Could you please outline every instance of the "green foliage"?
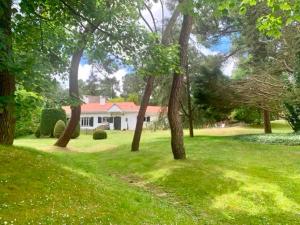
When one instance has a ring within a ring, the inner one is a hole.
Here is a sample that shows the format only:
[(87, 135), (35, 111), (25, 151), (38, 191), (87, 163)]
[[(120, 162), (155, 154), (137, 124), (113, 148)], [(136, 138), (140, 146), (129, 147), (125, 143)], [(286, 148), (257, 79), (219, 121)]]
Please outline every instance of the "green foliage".
[(78, 123), (71, 137), (73, 139), (75, 139), (79, 137), (80, 135), (80, 124)]
[(107, 134), (106, 131), (98, 129), (96, 129), (93, 133), (93, 139), (96, 140), (105, 139), (107, 138)]
[(15, 137), (18, 137), (30, 134), (33, 134), (36, 130), (38, 126), (40, 117), (40, 113), (42, 109), (43, 102), (43, 98), (36, 93), (32, 92), (29, 92), (23, 89), (20, 89), (16, 91), (15, 95), (16, 95), (15, 99), (16, 103), (16, 114), (15, 112), (16, 120), (16, 126)]
[(198, 73), (193, 75), (192, 87), (192, 91), (194, 99), (194, 103), (197, 105), (198, 109), (202, 111), (204, 117), (211, 121), (220, 121), (228, 118), (229, 114), (233, 110), (233, 106), (231, 104), (232, 92), (229, 86), (229, 79), (223, 75), (218, 65), (216, 64), (210, 67), (206, 66), (200, 66)]
[(238, 5), (236, 0), (226, 0), (224, 1), (220, 1), (219, 10), (226, 12), (234, 10), (238, 10), (241, 15), (245, 15), (248, 9), (256, 5), (264, 8), (264, 13), (257, 21), (257, 26), (259, 30), (269, 36), (277, 38), (281, 36), (282, 32), (282, 28), (291, 24), (295, 22), (300, 22), (300, 6), (299, 1), (289, 0), (242, 0)]
[(121, 97), (116, 97), (111, 99), (107, 102), (112, 103), (124, 102), (127, 100), (125, 98)]
[(133, 102), (137, 104), (139, 103), (139, 97), (137, 93), (129, 93), (131, 94), (127, 94), (129, 95), (125, 97), (117, 97), (113, 98), (108, 101), (110, 103), (126, 102)]
[(54, 128), (53, 135), (55, 138), (59, 138), (63, 133), (66, 127), (65, 122), (61, 120), (58, 120), (55, 125)]
[(40, 127), (41, 135), (44, 136), (49, 136), (53, 137), (53, 133), (54, 127), (57, 121), (60, 120), (66, 122), (66, 115), (65, 111), (61, 108), (47, 108), (42, 110)]
[(143, 64), (139, 66), (139, 74), (146, 76), (150, 74), (155, 76), (159, 76), (169, 74), (175, 71), (179, 72), (180, 69), (179, 64), (179, 60), (178, 45), (174, 45), (166, 46), (159, 44), (153, 44), (155, 45), (150, 45), (145, 54), (143, 59), (141, 59), (142, 63)]
[(144, 91), (145, 83), (144, 77), (136, 73), (128, 73), (130, 74), (126, 74), (123, 79), (123, 91), (122, 96), (126, 97), (127, 98), (131, 98), (130, 96), (136, 95), (138, 98), (136, 103), (140, 102), (140, 96), (142, 96)]
[(294, 131), (297, 132), (299, 132), (300, 130), (300, 105), (296, 104), (293, 104), (285, 103), (285, 106), (287, 110), (287, 113), (286, 118)]
[(130, 102), (134, 102), (135, 104), (139, 104), (140, 100), (139, 102), (139, 95), (136, 93), (130, 93), (126, 99), (126, 101)]
[(248, 124), (261, 124), (262, 120), (262, 114), (258, 109), (247, 107), (242, 107), (235, 109), (232, 116), (233, 119), (240, 122), (244, 122)]

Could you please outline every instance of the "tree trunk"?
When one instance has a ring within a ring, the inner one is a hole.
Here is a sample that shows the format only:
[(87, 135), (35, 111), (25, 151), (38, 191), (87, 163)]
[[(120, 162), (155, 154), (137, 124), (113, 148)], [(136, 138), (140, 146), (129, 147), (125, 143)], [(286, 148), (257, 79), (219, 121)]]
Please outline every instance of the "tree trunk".
[[(132, 143), (131, 150), (132, 151), (139, 151), (140, 138), (141, 138), (143, 127), (144, 119), (147, 109), (148, 103), (149, 105), (149, 100), (153, 90), (153, 86), (155, 78), (153, 75), (150, 75), (147, 80), (147, 81), (140, 108), (138, 114), (136, 126)], [(163, 33), (162, 39), (161, 42), (162, 45), (168, 45), (170, 42), (172, 30), (175, 23), (180, 13), (178, 7), (176, 7)]]
[(0, 49), (0, 144), (9, 145), (13, 144), (15, 128), (15, 118), (14, 114), (15, 110), (15, 102), (14, 98), (15, 86), (15, 77), (10, 70), (11, 66), (9, 65), (12, 61), (12, 46), (11, 23), (11, 14), (12, 0), (0, 0), (0, 8), (2, 9), (2, 13), (0, 15), (0, 44), (1, 42)]
[(264, 126), (264, 130), (265, 134), (271, 134), (272, 132), (270, 117), (270, 112), (266, 110), (263, 110)]
[(193, 113), (191, 101), (191, 95), (190, 91), (191, 93), (190, 86), (190, 79), (188, 66), (188, 62), (187, 61), (186, 70), (186, 82), (187, 96), (188, 112), (189, 127), (189, 131), (190, 137), (194, 137), (193, 120)]
[[(174, 159), (185, 159), (186, 157), (184, 146), (183, 135), (183, 131), (181, 119), (179, 111), (180, 111), (180, 100), (182, 92), (184, 74), (175, 72), (173, 76), (173, 81), (170, 96), (168, 108), (168, 117), (171, 130), (171, 145)], [(180, 64), (181, 68), (185, 68), (187, 63), (188, 43), (192, 27), (192, 17), (189, 15), (184, 15), (183, 20), (179, 41), (180, 49)]]
[[(79, 91), (78, 84), (78, 72), (80, 60), (82, 56), (84, 49), (83, 47), (77, 50), (76, 50), (72, 57), (71, 64), (71, 66), (69, 78), (69, 94), (72, 100), (80, 101)], [(75, 106), (71, 106), (71, 117), (67, 126), (65, 130), (55, 144), (57, 146), (62, 147), (66, 147), (69, 142), (74, 131), (76, 127), (80, 120), (81, 108), (80, 104), (79, 104)]]
[(137, 118), (137, 122), (135, 130), (134, 137), (132, 143), (131, 151), (138, 151), (139, 149), (139, 145), (143, 127), (144, 118), (146, 113), (147, 107), (149, 103), (150, 98), (153, 88), (154, 80), (154, 76), (149, 76), (147, 80), (147, 82), (144, 93), (143, 97), (139, 111)]

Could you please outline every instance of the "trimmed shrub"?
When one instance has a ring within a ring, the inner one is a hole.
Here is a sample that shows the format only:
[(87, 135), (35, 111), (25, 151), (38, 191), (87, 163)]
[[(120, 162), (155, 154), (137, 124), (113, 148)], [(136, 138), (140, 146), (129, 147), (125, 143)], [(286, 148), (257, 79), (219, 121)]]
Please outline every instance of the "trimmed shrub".
[(66, 115), (65, 111), (61, 108), (60, 109), (54, 108), (47, 108), (42, 110), (40, 128), (40, 132), (42, 136), (49, 136), (53, 137), (53, 133), (55, 125), (58, 120), (63, 120), (61, 121), (66, 122)]
[(56, 122), (54, 129), (53, 134), (55, 138), (59, 138), (62, 134), (64, 131), (66, 127), (65, 122), (61, 120), (60, 120)]
[(106, 139), (107, 137), (107, 133), (103, 130), (98, 129), (94, 131), (93, 134), (93, 139), (95, 140)]
[(35, 132), (35, 136), (36, 138), (40, 138), (41, 134), (40, 132), (40, 128), (39, 126)]
[(80, 124), (78, 123), (71, 137), (73, 139), (75, 139), (80, 136)]

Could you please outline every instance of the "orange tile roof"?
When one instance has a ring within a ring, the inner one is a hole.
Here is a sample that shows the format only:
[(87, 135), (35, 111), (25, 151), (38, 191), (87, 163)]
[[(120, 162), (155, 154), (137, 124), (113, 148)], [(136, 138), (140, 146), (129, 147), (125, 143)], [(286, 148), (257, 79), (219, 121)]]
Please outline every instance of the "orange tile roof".
[[(119, 102), (115, 103), (106, 103), (102, 105), (99, 103), (92, 103), (82, 104), (81, 107), (81, 112), (84, 113), (93, 113), (106, 112), (114, 105), (115, 105), (125, 112), (138, 112), (140, 107), (140, 106), (135, 105), (135, 103), (133, 102)], [(159, 113), (163, 111), (163, 108), (159, 106), (148, 106), (147, 109), (147, 113)], [(62, 108), (68, 113), (66, 114), (70, 114), (70, 107), (68, 106)]]

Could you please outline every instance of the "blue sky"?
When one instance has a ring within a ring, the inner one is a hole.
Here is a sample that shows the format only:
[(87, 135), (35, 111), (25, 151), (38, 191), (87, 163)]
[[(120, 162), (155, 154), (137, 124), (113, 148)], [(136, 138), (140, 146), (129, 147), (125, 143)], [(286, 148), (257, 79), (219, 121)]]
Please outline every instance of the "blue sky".
[(229, 37), (225, 36), (223, 37), (221, 37), (217, 43), (210, 48), (213, 51), (222, 52), (220, 53), (226, 54), (230, 52), (231, 46), (231, 41)]

